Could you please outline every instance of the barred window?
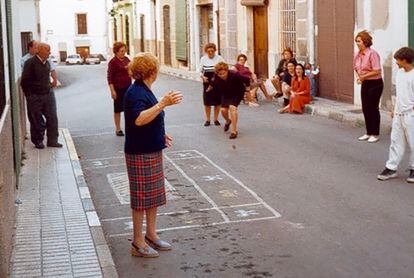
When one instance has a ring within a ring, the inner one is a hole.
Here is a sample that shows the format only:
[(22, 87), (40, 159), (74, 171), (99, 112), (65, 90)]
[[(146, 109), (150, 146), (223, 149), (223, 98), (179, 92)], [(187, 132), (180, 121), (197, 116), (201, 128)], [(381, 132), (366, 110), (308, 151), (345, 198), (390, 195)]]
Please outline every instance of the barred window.
[(290, 47), (296, 54), (296, 13), (295, 4), (296, 0), (280, 0), (280, 52), (282, 53), (285, 48)]

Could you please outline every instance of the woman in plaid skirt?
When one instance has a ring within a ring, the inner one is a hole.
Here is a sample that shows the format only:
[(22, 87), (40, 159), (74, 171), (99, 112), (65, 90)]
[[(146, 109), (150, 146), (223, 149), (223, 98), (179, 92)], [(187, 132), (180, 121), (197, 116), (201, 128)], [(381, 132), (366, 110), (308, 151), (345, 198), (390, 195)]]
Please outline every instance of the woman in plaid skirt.
[[(183, 95), (177, 91), (169, 91), (159, 103), (151, 90), (151, 86), (156, 79), (159, 69), (159, 63), (156, 57), (149, 53), (139, 53), (128, 66), (131, 77), (136, 80), (129, 88), (124, 96), (125, 134), (125, 154), (129, 183), (134, 235), (131, 250), (131, 255), (145, 257), (159, 257), (158, 253), (155, 249), (163, 251), (171, 250), (171, 244), (159, 238), (156, 232), (156, 223), (157, 207), (166, 204), (163, 167), (162, 150), (166, 147), (171, 146), (172, 138), (164, 132), (164, 107), (180, 103)], [(142, 235), (142, 225), (145, 212), (146, 219), (146, 235)]]

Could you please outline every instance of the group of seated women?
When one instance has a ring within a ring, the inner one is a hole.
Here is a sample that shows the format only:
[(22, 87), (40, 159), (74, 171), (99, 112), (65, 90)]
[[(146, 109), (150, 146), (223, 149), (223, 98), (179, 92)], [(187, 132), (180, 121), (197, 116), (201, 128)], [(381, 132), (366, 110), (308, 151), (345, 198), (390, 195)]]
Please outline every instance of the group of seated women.
[(251, 81), (249, 89), (250, 89), (246, 94), (246, 102), (251, 106), (258, 106), (257, 100), (257, 94), (259, 87), (268, 101), (272, 100), (272, 97), (277, 98), (284, 96), (283, 107), (277, 111), (280, 113), (302, 113), (305, 105), (311, 102), (311, 80), (305, 75), (305, 67), (294, 59), (292, 50), (288, 48), (283, 51), (283, 58), (279, 63), (275, 76), (271, 80), (272, 83), (276, 90), (276, 92), (273, 96), (269, 94), (263, 80), (258, 78), (255, 74), (251, 72), (249, 68), (245, 65), (247, 60), (247, 56), (243, 54), (239, 54), (237, 58), (237, 63), (231, 68), (241, 75), (248, 77)]

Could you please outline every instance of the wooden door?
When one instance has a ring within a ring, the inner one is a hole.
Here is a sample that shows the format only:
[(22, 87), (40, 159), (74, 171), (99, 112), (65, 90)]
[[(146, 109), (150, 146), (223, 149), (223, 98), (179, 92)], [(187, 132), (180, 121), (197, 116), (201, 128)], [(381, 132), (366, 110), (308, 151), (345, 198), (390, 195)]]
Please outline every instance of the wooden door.
[(254, 16), (253, 20), (254, 28), (254, 70), (256, 74), (259, 78), (268, 78), (268, 15), (267, 6), (258, 6), (254, 8)]
[(171, 46), (170, 27), (170, 7), (167, 5), (163, 7), (163, 18), (164, 38), (164, 64), (169, 65), (171, 65)]
[(353, 57), (354, 47), (355, 1), (345, 1), (317, 0), (317, 9), (316, 16), (318, 28), (317, 45), (317, 63), (320, 67), (319, 86), (318, 92), (320, 96), (339, 101), (353, 103), (354, 99)]
[(89, 54), (89, 47), (85, 47), (87, 46), (83, 47), (76, 47), (76, 53), (79, 54), (84, 60)]
[(200, 53), (203, 54), (204, 52), (204, 47), (207, 43), (214, 42), (213, 39), (214, 30), (213, 29), (213, 18), (212, 5), (202, 5), (204, 6), (200, 6), (200, 30), (199, 34), (200, 38)]

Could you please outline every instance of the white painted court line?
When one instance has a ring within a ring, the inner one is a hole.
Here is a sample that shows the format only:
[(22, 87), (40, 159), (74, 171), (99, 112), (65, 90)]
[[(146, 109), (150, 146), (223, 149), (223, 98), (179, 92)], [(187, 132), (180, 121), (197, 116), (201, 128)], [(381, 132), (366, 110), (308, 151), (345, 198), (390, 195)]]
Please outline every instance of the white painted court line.
[(204, 191), (200, 188), (196, 182), (192, 179), (173, 161), (167, 156), (169, 155), (164, 154), (164, 157), (180, 172), (183, 177), (187, 179), (202, 196), (207, 200), (216, 211), (220, 213), (220, 214), (226, 223), (230, 221), (228, 217), (218, 206)]
[[(214, 208), (202, 208), (204, 209), (188, 210), (184, 210), (171, 212), (161, 213), (157, 213), (157, 216), (166, 216), (170, 215), (179, 214), (193, 213), (206, 211), (217, 210)], [(218, 207), (221, 209), (234, 208), (249, 207), (262, 205), (262, 203), (251, 203), (247, 204), (242, 204), (236, 205), (222, 206)], [(131, 219), (131, 215), (126, 217), (110, 218), (106, 219), (102, 219), (101, 222), (109, 222), (123, 220), (127, 220)]]
[[(213, 166), (226, 175), (234, 181), (248, 192), (259, 202), (264, 206), (276, 217), (281, 217), (281, 214), (274, 209), (270, 206), (260, 197), (252, 190), (241, 182), (241, 181), (237, 179), (215, 163), (202, 153), (196, 150), (185, 150), (181, 152), (188, 153), (194, 152), (196, 153), (200, 156), (201, 156), (206, 160)], [(178, 152), (173, 152), (176, 153)]]
[[(246, 222), (260, 221), (267, 220), (275, 219), (280, 218), (275, 216), (271, 216), (269, 217), (255, 218), (239, 220), (235, 220), (226, 222), (216, 222), (207, 224), (189, 225), (185, 226), (181, 226), (166, 228), (157, 229), (157, 232), (161, 232), (178, 230), (196, 228), (205, 227), (220, 226), (218, 225), (232, 224)], [(130, 236), (133, 234), (131, 233), (122, 233), (118, 234), (112, 234), (108, 236), (110, 237), (119, 237)]]
[(100, 161), (104, 160), (119, 159), (125, 159), (125, 156), (115, 156), (111, 157), (105, 157), (101, 158), (89, 159), (82, 159), (83, 162), (87, 162)]

